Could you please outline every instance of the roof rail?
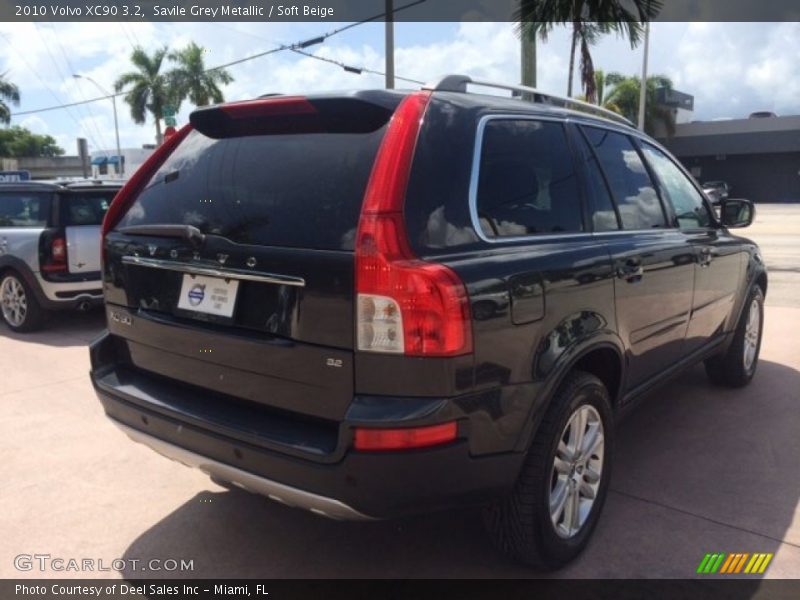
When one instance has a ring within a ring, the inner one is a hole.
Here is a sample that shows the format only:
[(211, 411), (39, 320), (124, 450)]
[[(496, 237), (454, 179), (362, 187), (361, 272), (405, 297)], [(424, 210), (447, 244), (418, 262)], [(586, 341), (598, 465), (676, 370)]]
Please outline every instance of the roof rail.
[(636, 128), (633, 123), (621, 115), (608, 109), (583, 101), (551, 94), (531, 87), (492, 82), (483, 80), (474, 79), (466, 75), (451, 74), (444, 76), (435, 83), (426, 84), (423, 89), (435, 91), (467, 92), (467, 85), (472, 85), (507, 90), (521, 97), (521, 99), (538, 103), (549, 104), (567, 108), (573, 107), (584, 112), (588, 112), (625, 125)]

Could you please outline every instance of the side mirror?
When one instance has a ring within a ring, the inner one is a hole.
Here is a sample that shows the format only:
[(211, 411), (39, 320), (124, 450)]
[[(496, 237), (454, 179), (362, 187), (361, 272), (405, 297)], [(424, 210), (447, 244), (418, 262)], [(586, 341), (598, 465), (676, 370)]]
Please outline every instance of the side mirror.
[(730, 228), (740, 228), (747, 227), (752, 224), (755, 216), (755, 209), (754, 205), (750, 200), (742, 199), (726, 199), (721, 202), (720, 219), (724, 226)]

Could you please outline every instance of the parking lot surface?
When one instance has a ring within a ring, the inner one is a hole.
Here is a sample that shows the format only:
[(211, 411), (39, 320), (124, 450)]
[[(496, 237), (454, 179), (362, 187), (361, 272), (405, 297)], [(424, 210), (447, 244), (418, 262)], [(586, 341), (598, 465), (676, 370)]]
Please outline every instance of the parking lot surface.
[[(508, 561), (494, 551), (482, 529), (479, 511), (467, 510), (388, 522), (340, 524), (245, 493), (214, 486), (204, 475), (167, 460), (130, 441), (106, 420), (89, 384), (87, 343), (104, 328), (103, 312), (86, 315), (58, 315), (46, 330), (32, 335), (15, 335), (0, 325), (0, 527), (0, 577), (418, 577), (526, 577), (542, 575)], [(764, 339), (758, 371), (749, 388), (729, 391), (709, 384), (700, 365), (656, 392), (619, 426), (610, 495), (589, 550), (569, 567), (547, 577), (691, 577), (706, 552), (775, 553), (765, 577), (800, 577), (800, 218), (800, 206), (759, 206), (756, 224), (743, 233), (760, 243), (770, 272)], [(128, 564), (121, 572), (19, 571), (13, 566), (16, 555), (39, 553), (53, 557), (102, 560), (159, 558), (193, 561), (193, 570), (182, 572), (138, 571)]]

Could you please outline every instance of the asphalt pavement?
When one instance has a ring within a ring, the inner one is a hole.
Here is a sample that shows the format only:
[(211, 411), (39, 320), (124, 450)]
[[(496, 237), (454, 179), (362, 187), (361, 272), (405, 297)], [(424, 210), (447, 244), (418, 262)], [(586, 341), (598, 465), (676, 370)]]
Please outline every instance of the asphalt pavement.
[[(203, 476), (131, 442), (106, 420), (89, 384), (87, 343), (103, 329), (103, 313), (59, 315), (44, 332), (21, 336), (0, 328), (0, 577), (417, 577), (529, 577), (542, 575), (508, 561), (493, 550), (483, 531), (479, 511), (465, 510), (388, 522), (340, 524), (245, 493), (221, 489)], [(775, 555), (764, 577), (800, 577), (800, 303), (800, 206), (759, 206), (756, 224), (742, 233), (759, 242), (771, 271), (764, 339), (758, 371), (751, 385), (741, 390), (720, 389), (707, 382), (702, 367), (696, 367), (659, 390), (619, 426), (610, 495), (589, 549), (569, 567), (547, 577), (692, 577), (706, 552), (763, 552)], [(56, 558), (128, 561), (122, 572), (19, 571), (14, 566), (16, 556), (39, 553)], [(192, 560), (192, 571), (141, 571), (130, 559)]]

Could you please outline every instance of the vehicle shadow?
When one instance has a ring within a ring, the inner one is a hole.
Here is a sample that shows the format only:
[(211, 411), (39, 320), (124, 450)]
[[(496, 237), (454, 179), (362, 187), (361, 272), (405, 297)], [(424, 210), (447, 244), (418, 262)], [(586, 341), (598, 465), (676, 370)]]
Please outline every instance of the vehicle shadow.
[[(141, 534), (128, 548), (124, 558), (166, 558), (193, 560), (194, 571), (169, 573), (175, 577), (286, 578), (511, 578), (544, 577), (591, 578), (692, 578), (706, 552), (775, 553), (783, 540), (800, 545), (800, 527), (792, 526), (800, 493), (800, 478), (796, 476), (800, 456), (800, 412), (797, 397), (800, 373), (784, 365), (761, 360), (754, 384), (742, 390), (720, 389), (707, 382), (702, 367), (692, 369), (654, 394), (619, 425), (611, 489), (603, 515), (588, 550), (575, 562), (557, 573), (539, 573), (506, 560), (494, 550), (482, 528), (479, 510), (455, 511), (389, 522), (339, 523), (280, 505), (242, 491), (202, 491)], [(794, 577), (774, 559), (771, 576)], [(126, 578), (144, 578), (148, 574), (130, 570), (121, 574)], [(784, 544), (787, 553), (798, 549)]]
[(56, 347), (66, 347), (85, 346), (101, 333), (106, 326), (105, 313), (102, 307), (97, 307), (84, 313), (73, 311), (60, 311), (50, 314), (42, 328), (38, 331), (27, 333), (14, 333), (0, 318), (0, 336), (6, 337), (22, 342), (46, 345)]

